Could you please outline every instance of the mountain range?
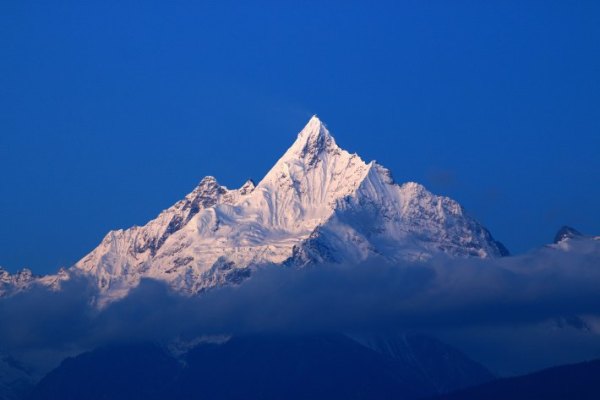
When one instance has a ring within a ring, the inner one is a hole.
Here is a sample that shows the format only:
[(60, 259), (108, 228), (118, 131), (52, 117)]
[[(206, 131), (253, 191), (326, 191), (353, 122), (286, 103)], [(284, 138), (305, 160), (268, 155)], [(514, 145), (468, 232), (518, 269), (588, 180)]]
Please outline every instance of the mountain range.
[[(37, 276), (27, 269), (12, 274), (0, 267), (0, 296), (9, 299), (2, 306), (19, 297), (35, 286), (59, 292), (69, 280), (81, 277), (94, 284), (93, 299), (85, 302), (90, 314), (102, 318), (103, 312), (122, 305), (135, 316), (140, 308), (119, 301), (146, 278), (164, 283), (175, 292), (189, 297), (219, 286), (240, 285), (262, 267), (295, 269), (298, 273), (321, 271), (328, 265), (344, 266), (370, 260), (384, 261), (395, 269), (396, 264), (424, 265), (451, 259), (478, 258), (486, 259), (507, 256), (508, 250), (453, 199), (433, 194), (416, 182), (397, 183), (389, 170), (373, 161), (367, 162), (339, 147), (325, 125), (314, 115), (294, 142), (258, 184), (249, 179), (239, 189), (228, 189), (211, 176), (203, 178), (193, 191), (144, 225), (109, 232), (95, 249), (71, 266), (51, 275)], [(0, 345), (0, 399), (197, 398), (199, 392), (206, 398), (230, 399), (247, 398), (249, 392), (256, 398), (374, 398), (415, 399), (449, 393), (450, 398), (492, 398), (489, 394), (506, 387), (507, 398), (518, 391), (522, 382), (531, 382), (533, 394), (541, 385), (537, 376), (485, 383), (493, 379), (491, 372), (456, 349), (429, 336), (391, 333), (375, 329), (369, 335), (334, 332), (287, 335), (271, 334), (268, 329), (261, 335), (223, 333), (227, 339), (183, 345), (183, 349), (170, 348), (172, 341), (157, 343), (114, 343), (96, 348), (92, 341), (68, 353), (75, 356), (42, 370), (35, 370)], [(600, 237), (587, 237), (570, 227), (562, 227), (553, 242), (530, 255), (547, 261), (561, 254), (578, 255), (594, 263), (600, 253)], [(529, 274), (535, 264), (526, 255), (483, 262), (493, 265), (517, 259), (516, 266), (491, 275), (495, 287), (518, 270)], [(556, 328), (568, 325), (592, 333), (594, 321), (566, 314)], [(17, 322), (27, 319), (13, 312), (17, 326), (4, 325), (13, 339), (25, 330)], [(597, 377), (597, 363), (583, 369)], [(184, 297), (185, 302), (207, 298), (219, 290), (194, 299)], [(566, 373), (564, 382), (569, 382), (571, 370), (560, 370)], [(480, 384), (468, 392), (453, 391)], [(50, 331), (54, 332), (54, 321), (48, 320)], [(37, 320), (39, 306), (31, 312)]]
[(375, 256), (389, 261), (412, 260), (425, 260), (442, 253), (451, 257), (497, 257), (507, 255), (508, 251), (501, 243), (495, 240), (487, 229), (466, 213), (460, 204), (450, 198), (433, 194), (420, 184), (412, 182), (396, 183), (390, 171), (374, 161), (368, 163), (339, 147), (327, 128), (318, 117), (313, 116), (290, 147), (258, 184), (249, 179), (238, 189), (228, 189), (211, 176), (205, 177), (193, 191), (145, 225), (110, 231), (98, 246), (69, 269), (63, 269), (56, 275), (37, 277), (25, 270), (13, 275), (0, 270), (0, 294), (20, 291), (35, 283), (58, 288), (61, 282), (74, 274), (84, 274), (96, 282), (104, 302), (123, 297), (145, 277), (167, 282), (177, 292), (194, 294), (215, 286), (238, 283), (250, 276), (254, 269), (266, 264), (296, 267), (326, 263), (358, 262)]
[(433, 398), (428, 400), (502, 400), (506, 399), (519, 400), (531, 400), (535, 399), (554, 400), (574, 399), (583, 400), (595, 400), (600, 398), (600, 360), (593, 360), (580, 363), (559, 366), (546, 369), (522, 376), (499, 379)]
[(111, 399), (230, 399), (367, 399), (415, 399), (487, 382), (494, 378), (490, 372), (455, 349), (432, 338), (421, 335), (364, 336), (358, 339), (339, 334), (283, 335), (282, 334), (231, 337), (223, 341), (202, 343), (175, 357), (167, 350), (154, 344), (123, 344), (100, 348), (66, 360), (37, 384), (30, 395), (30, 400)]

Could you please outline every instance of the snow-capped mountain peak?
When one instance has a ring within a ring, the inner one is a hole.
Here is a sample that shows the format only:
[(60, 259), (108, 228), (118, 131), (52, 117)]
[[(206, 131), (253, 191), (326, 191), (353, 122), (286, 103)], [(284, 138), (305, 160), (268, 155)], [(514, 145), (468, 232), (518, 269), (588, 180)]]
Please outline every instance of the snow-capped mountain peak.
[(557, 244), (567, 239), (571, 239), (575, 237), (579, 237), (584, 236), (577, 230), (569, 226), (562, 226), (557, 232), (552, 243)]
[(166, 281), (174, 289), (193, 294), (213, 286), (238, 282), (248, 277), (252, 269), (267, 264), (300, 266), (325, 262), (354, 262), (377, 256), (393, 261), (422, 259), (440, 253), (456, 256), (490, 257), (503, 255), (503, 247), (495, 241), (484, 227), (464, 213), (462, 207), (452, 199), (434, 195), (417, 183), (396, 184), (389, 170), (373, 161), (366, 164), (357, 154), (351, 154), (339, 147), (327, 128), (318, 117), (313, 116), (291, 146), (257, 185), (250, 179), (238, 189), (230, 190), (211, 176), (205, 177), (193, 191), (145, 225), (109, 232), (100, 245), (76, 264), (72, 269), (92, 276), (107, 299), (122, 297), (144, 277)]
[(319, 159), (322, 153), (337, 152), (342, 151), (337, 145), (324, 123), (315, 115), (309, 121), (302, 131), (298, 135), (296, 140), (281, 159), (289, 161), (293, 159), (304, 162), (308, 166), (314, 166)]

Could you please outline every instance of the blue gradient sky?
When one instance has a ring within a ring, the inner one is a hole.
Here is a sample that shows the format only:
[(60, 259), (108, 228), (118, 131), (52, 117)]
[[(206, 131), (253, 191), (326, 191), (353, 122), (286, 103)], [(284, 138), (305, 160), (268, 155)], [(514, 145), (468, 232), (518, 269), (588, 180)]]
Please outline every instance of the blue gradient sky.
[(0, 3), (0, 264), (12, 271), (27, 265), (40, 274), (71, 264), (94, 247), (108, 230), (144, 223), (190, 191), (204, 175), (215, 175), (221, 183), (234, 188), (250, 177), (258, 181), (285, 150), (312, 114), (317, 113), (327, 124), (340, 145), (368, 160), (375, 159), (392, 170), (397, 181), (417, 180), (435, 192), (456, 198), (515, 254), (549, 242), (558, 226), (568, 223), (587, 233), (600, 233), (600, 1), (458, 1), (350, 2), (304, 2), (301, 6), (276, 1), (239, 5), (225, 2), (105, 1), (100, 2), (7, 0)]

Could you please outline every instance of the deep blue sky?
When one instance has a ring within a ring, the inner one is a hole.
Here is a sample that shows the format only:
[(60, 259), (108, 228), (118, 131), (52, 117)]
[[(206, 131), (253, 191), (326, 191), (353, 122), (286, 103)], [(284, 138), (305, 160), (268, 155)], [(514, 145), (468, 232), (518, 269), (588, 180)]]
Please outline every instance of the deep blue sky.
[(11, 271), (27, 265), (40, 274), (74, 262), (94, 247), (108, 230), (144, 223), (190, 191), (207, 174), (215, 175), (221, 183), (235, 188), (250, 176), (258, 181), (294, 139), (309, 117), (316, 112), (327, 124), (341, 146), (369, 160), (375, 159), (392, 170), (397, 181), (414, 180), (458, 200), (514, 252), (522, 252), (550, 241), (557, 227), (567, 223), (589, 233), (600, 233), (600, 1), (427, 1), (340, 3), (306, 2), (281, 2), (234, 5), (223, 2), (109, 1), (88, 2), (3, 0), (0, 4), (0, 263)]

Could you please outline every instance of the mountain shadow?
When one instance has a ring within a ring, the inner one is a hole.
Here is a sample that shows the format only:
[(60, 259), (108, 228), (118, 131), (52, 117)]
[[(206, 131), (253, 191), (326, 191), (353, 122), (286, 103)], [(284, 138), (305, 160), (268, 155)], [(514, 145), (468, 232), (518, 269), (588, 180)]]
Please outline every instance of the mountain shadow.
[(537, 399), (550, 400), (576, 399), (581, 400), (595, 400), (600, 399), (600, 360), (550, 368), (523, 376), (501, 379), (441, 396), (435, 397), (430, 400), (533, 400)]
[[(459, 377), (459, 388), (491, 380), (491, 374), (483, 367), (469, 360), (456, 350), (448, 351), (449, 347), (431, 339), (406, 339), (404, 350), (411, 353), (411, 357), (399, 357), (393, 353), (362, 344), (347, 336), (339, 334), (315, 335), (263, 335), (234, 337), (222, 344), (200, 344), (177, 359), (169, 354), (161, 347), (153, 344), (112, 346), (99, 349), (66, 360), (57, 368), (40, 381), (29, 398), (33, 400), (108, 399), (172, 399), (176, 400), (199, 399), (231, 400), (240, 399), (415, 399), (438, 394), (445, 385), (456, 386), (456, 374), (446, 377), (443, 371), (454, 371), (458, 368), (470, 375)], [(397, 338), (387, 342), (398, 342)]]

